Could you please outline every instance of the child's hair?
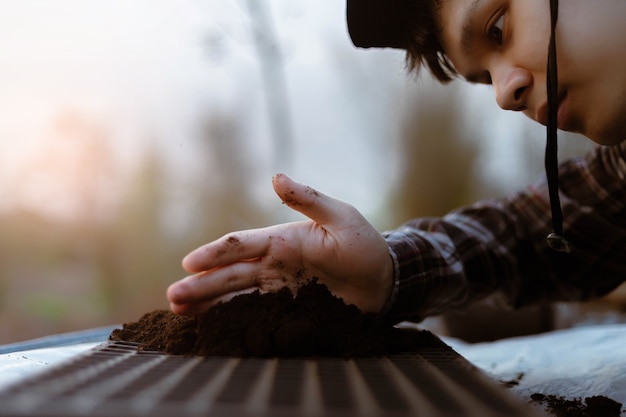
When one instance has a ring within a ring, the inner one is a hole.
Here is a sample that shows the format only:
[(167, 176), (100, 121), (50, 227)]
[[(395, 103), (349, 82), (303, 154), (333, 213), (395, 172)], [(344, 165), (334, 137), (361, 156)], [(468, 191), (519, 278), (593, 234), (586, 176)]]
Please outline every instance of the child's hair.
[(413, 23), (412, 27), (411, 34), (405, 45), (407, 70), (417, 73), (425, 65), (430, 71), (436, 79), (443, 83), (447, 83), (457, 76), (458, 74), (444, 52), (438, 37), (440, 30), (437, 25), (435, 17), (435, 13), (441, 5), (441, 0), (422, 0), (420, 5), (414, 9)]
[(436, 79), (444, 83), (451, 81), (458, 74), (446, 56), (439, 40), (440, 29), (436, 20), (436, 14), (444, 0), (347, 0), (347, 22), (349, 34), (355, 46), (367, 48), (371, 47), (394, 48), (406, 50), (406, 62), (408, 71), (417, 74), (422, 67), (426, 66)]

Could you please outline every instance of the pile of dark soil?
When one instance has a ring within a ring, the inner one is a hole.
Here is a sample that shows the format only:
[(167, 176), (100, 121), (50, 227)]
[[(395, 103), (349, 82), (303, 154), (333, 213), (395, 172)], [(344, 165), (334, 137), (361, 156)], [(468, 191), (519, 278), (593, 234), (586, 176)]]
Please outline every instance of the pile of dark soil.
[(425, 330), (399, 329), (384, 321), (380, 315), (361, 312), (355, 305), (347, 305), (329, 291), (327, 287), (314, 281), (302, 286), (295, 296), (287, 287), (275, 293), (258, 293), (240, 295), (227, 302), (216, 305), (205, 314), (193, 317), (181, 317), (163, 309), (146, 314), (137, 322), (124, 324), (122, 329), (115, 329), (110, 336), (111, 340), (139, 343), (139, 349), (154, 350), (176, 355), (251, 357), (357, 357), (376, 356), (415, 351), (422, 348), (444, 343)]
[(558, 417), (619, 417), (621, 413), (622, 404), (611, 399), (605, 396), (598, 396), (588, 397), (583, 400), (579, 399), (567, 399), (553, 395), (548, 395), (537, 393), (531, 395), (531, 399), (536, 402), (544, 404), (550, 413)]

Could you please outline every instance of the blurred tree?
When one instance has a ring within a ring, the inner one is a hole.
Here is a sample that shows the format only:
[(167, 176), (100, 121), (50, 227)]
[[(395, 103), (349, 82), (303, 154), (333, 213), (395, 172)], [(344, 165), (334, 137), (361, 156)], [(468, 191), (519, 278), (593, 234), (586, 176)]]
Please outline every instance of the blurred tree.
[(164, 201), (164, 177), (165, 173), (162, 160), (156, 149), (152, 146), (144, 153), (134, 177), (126, 185), (122, 193), (125, 197), (122, 204), (113, 221), (100, 227), (95, 242), (97, 248), (94, 260), (97, 266), (100, 296), (108, 305), (110, 317), (120, 320), (128, 319), (153, 309), (166, 307), (164, 292), (167, 282), (180, 274), (179, 254), (169, 240), (162, 220)]
[(279, 172), (291, 169), (290, 162), (293, 156), (293, 148), (294, 132), (287, 91), (287, 85), (284, 67), (284, 61), (269, 6), (265, 2), (257, 0), (246, 0), (249, 12), (252, 35), (260, 67), (260, 70), (264, 84), (269, 123), (274, 141), (273, 158), (273, 169)]
[[(168, 308), (164, 293), (168, 284), (184, 275), (179, 263), (186, 252), (229, 231), (266, 225), (271, 217), (256, 201), (249, 185), (253, 156), (243, 151), (245, 144), (236, 116), (215, 111), (208, 114), (200, 123), (196, 159), (186, 169), (169, 172), (162, 151), (157, 146), (147, 147), (136, 164), (136, 169), (120, 176), (110, 154), (101, 151), (108, 137), (106, 133), (96, 135), (89, 129), (74, 131), (76, 157), (83, 162), (79, 165), (70, 165), (73, 175), (61, 177), (77, 180), (76, 195), (58, 196), (77, 201), (72, 216), (61, 217), (31, 208), (6, 212), (0, 217), (3, 232), (0, 237), (0, 317), (7, 325), (0, 329), (0, 344), (48, 334), (135, 320), (141, 315), (156, 308)], [(112, 188), (98, 185), (102, 178), (116, 178)], [(63, 161), (56, 161), (54, 166), (64, 166)], [(183, 187), (182, 192), (171, 187)], [(170, 216), (184, 216), (174, 220)], [(110, 197), (117, 203), (110, 204)]]
[(392, 212), (395, 223), (402, 222), (410, 218), (441, 215), (454, 208), (472, 201), (475, 189), (480, 186), (475, 171), (477, 153), (476, 142), (470, 139), (472, 134), (463, 124), (462, 113), (460, 109), (463, 104), (457, 89), (453, 86), (447, 86), (442, 89), (435, 86), (428, 87), (420, 85), (420, 94), (412, 96), (407, 107), (404, 125), (404, 134), (398, 146), (400, 157), (400, 178), (391, 199)]
[(109, 141), (110, 133), (107, 129), (75, 112), (69, 111), (61, 114), (31, 158), (23, 163), (8, 193), (12, 198), (10, 209), (4, 212), (1, 221), (4, 227), (0, 240), (0, 249), (3, 258), (0, 279), (6, 291), (0, 313), (11, 326), (1, 337), (13, 341), (26, 337), (61, 331), (90, 324), (106, 313), (106, 307), (96, 302), (96, 274), (93, 263), (94, 248), (99, 228), (98, 223), (105, 220), (111, 213), (113, 205), (111, 186), (117, 178), (117, 162)]
[(185, 194), (191, 203), (191, 226), (188, 230), (189, 234), (186, 240), (204, 243), (231, 231), (262, 226), (270, 219), (255, 199), (250, 179), (254, 174), (255, 156), (246, 151), (246, 140), (243, 136), (237, 116), (214, 110), (201, 123), (201, 132), (198, 138), (198, 154), (201, 158), (200, 165), (196, 167), (191, 182), (187, 184)]

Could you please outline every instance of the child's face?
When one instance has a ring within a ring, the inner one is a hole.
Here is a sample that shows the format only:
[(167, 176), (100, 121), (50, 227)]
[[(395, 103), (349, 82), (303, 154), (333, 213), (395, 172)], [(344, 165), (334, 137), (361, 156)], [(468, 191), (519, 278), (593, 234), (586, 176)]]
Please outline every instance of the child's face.
[[(543, 124), (547, 122), (546, 66), (550, 32), (550, 15), (549, 0), (443, 0), (438, 19), (442, 32), (441, 41), (446, 54), (458, 72), (470, 82), (492, 83), (497, 102), (503, 109), (521, 111), (529, 117)], [(580, 133), (601, 144), (617, 144), (626, 139), (626, 24), (626, 0), (560, 0), (557, 30), (557, 47), (560, 103), (558, 117), (559, 129)]]

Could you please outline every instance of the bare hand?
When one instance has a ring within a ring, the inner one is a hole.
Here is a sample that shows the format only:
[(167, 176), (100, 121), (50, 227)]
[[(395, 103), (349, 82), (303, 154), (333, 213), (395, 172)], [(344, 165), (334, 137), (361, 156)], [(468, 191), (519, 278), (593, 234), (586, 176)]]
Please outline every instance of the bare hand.
[(354, 304), (363, 311), (379, 312), (384, 306), (390, 294), (392, 286), (392, 263), (386, 241), (381, 236), (354, 207), (325, 195), (307, 186), (295, 182), (283, 174), (278, 174), (273, 179), (274, 190), (286, 205), (308, 217), (310, 220), (277, 225), (265, 228), (230, 233), (191, 252), (183, 260), (184, 269), (193, 274), (173, 284), (168, 289), (167, 294), (173, 313), (189, 315), (202, 313), (217, 302), (229, 300), (239, 294), (252, 292), (256, 290), (263, 292), (275, 291), (287, 285), (294, 290), (300, 285), (315, 277), (348, 304)]

